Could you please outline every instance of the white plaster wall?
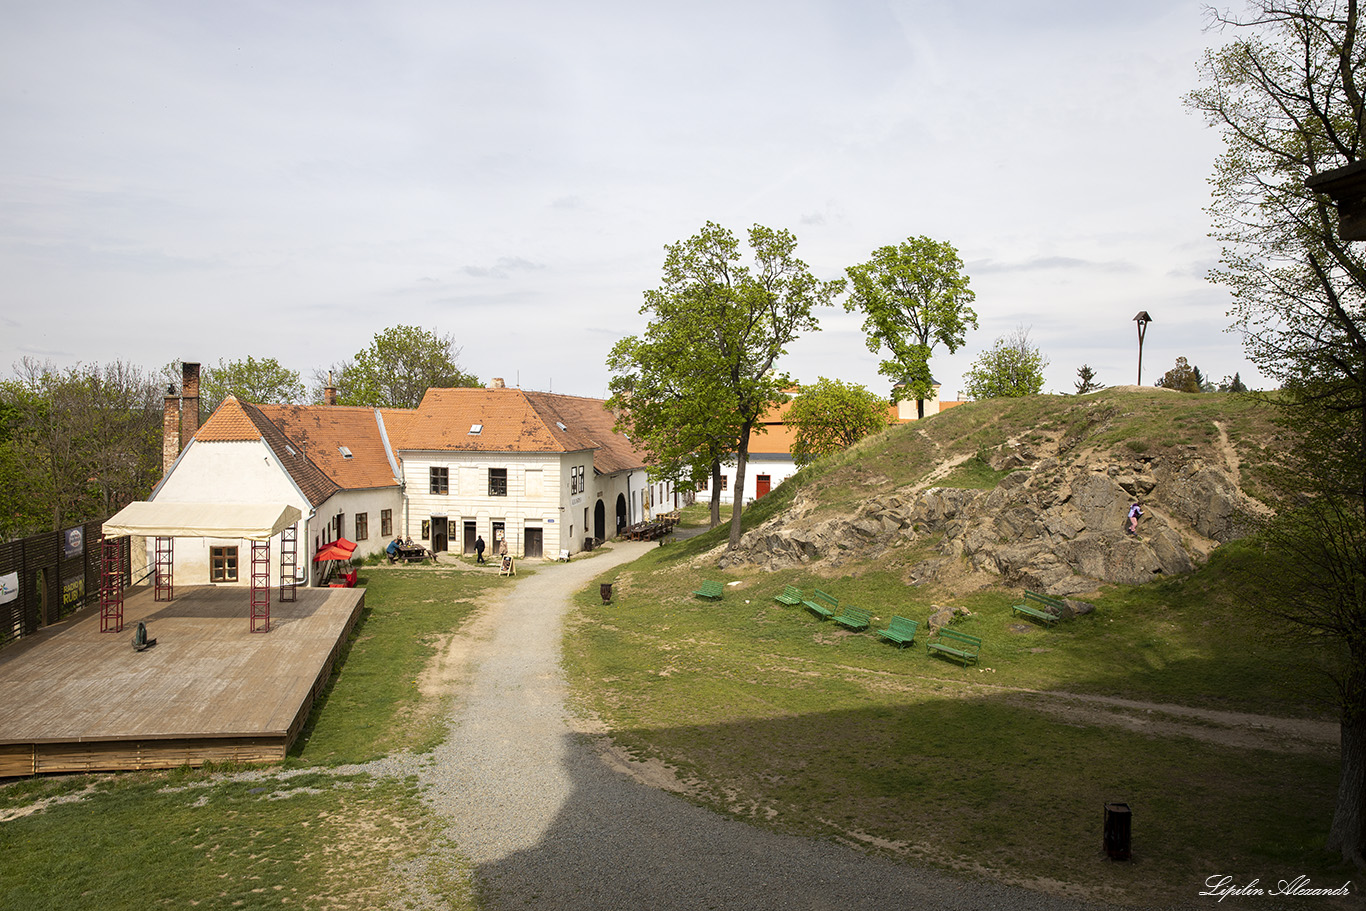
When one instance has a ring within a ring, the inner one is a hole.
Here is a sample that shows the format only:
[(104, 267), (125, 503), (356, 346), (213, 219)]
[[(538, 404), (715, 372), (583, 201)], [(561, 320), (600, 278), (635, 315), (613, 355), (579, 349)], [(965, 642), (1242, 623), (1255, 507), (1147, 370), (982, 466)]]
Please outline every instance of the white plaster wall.
[[(770, 478), (770, 493), (781, 483), (798, 471), (795, 463), (790, 458), (747, 462), (746, 467), (745, 489), (742, 502), (747, 504), (756, 500), (757, 488), (757, 478), (759, 474), (768, 474)], [(723, 504), (733, 503), (736, 465), (723, 465), (721, 474), (727, 480), (720, 499)], [(709, 502), (711, 495), (710, 486), (697, 491), (697, 500)]]
[[(457, 554), (463, 551), (463, 524), (467, 519), (476, 522), (476, 533), (484, 538), (490, 554), (494, 547), (492, 523), (504, 522), (510, 554), (521, 557), (527, 527), (542, 529), (543, 555), (552, 559), (562, 549), (578, 552), (577, 543), (568, 540), (568, 525), (578, 524), (566, 516), (570, 511), (570, 466), (584, 465), (587, 478), (592, 477), (592, 457), (589, 451), (567, 454), (535, 453), (403, 452), (403, 474), (408, 501), (401, 533), (430, 547), (432, 539), (421, 537), (422, 521), (443, 515), (453, 528), (448, 550)], [(444, 495), (430, 493), (430, 470), (433, 466), (448, 467), (449, 493)], [(488, 469), (507, 470), (507, 496), (488, 495)], [(528, 471), (539, 471), (540, 494), (527, 490)]]

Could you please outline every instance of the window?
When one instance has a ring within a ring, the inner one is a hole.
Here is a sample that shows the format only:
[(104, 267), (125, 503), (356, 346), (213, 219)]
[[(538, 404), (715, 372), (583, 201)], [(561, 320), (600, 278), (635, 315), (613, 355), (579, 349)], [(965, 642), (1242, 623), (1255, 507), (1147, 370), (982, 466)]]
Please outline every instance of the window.
[(449, 469), (446, 467), (430, 467), (430, 493), (436, 495), (445, 495), (449, 493)]
[(571, 486), (570, 491), (571, 495), (579, 493), (579, 489), (578, 470), (577, 466), (571, 466), (570, 479), (571, 477)]
[(333, 528), (335, 536), (334, 540), (338, 540), (344, 537), (344, 515), (340, 513), (334, 517), (333, 524)]
[(728, 490), (729, 486), (729, 476), (725, 475), (721, 475), (721, 490), (723, 491)]
[(387, 538), (393, 535), (392, 516), (392, 509), (385, 509), (381, 511), (381, 537)]
[(490, 468), (488, 475), (488, 496), (507, 496), (507, 468)]
[(357, 541), (363, 541), (368, 539), (368, 513), (357, 513), (355, 517), (355, 533)]
[(238, 547), (211, 547), (211, 582), (238, 582)]

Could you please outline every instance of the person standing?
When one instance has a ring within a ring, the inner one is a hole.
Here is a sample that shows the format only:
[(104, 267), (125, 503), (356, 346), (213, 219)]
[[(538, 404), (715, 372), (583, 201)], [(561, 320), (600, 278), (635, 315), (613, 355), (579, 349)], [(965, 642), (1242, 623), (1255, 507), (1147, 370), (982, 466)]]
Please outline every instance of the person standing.
[(484, 557), (485, 543), (482, 536), (477, 537), (474, 545), (476, 554), (476, 560), (477, 564), (481, 564), (485, 563)]

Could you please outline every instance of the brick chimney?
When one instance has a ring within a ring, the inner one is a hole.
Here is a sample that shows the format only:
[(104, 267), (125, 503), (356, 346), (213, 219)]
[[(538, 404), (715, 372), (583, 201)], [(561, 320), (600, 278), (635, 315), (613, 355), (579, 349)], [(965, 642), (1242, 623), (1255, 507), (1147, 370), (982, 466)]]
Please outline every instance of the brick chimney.
[(334, 383), (333, 372), (329, 370), (327, 386), (323, 389), (323, 404), (329, 406), (335, 406), (337, 403), (337, 389)]
[(200, 363), (195, 362), (182, 362), (182, 371), (181, 441), (187, 441), (192, 438), (200, 426), (199, 397)]
[(180, 451), (180, 398), (175, 391), (175, 386), (172, 384), (167, 386), (167, 393), (164, 399), (163, 424), (163, 475), (168, 473)]
[(493, 377), (488, 388), (493, 389), (501, 389), (505, 388), (504, 378), (498, 377)]

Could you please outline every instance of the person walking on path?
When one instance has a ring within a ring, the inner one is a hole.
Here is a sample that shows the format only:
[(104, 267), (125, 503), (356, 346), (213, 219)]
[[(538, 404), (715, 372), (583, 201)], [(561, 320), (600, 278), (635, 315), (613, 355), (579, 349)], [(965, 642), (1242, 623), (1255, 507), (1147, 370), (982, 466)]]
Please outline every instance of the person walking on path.
[(619, 758), (610, 760), (571, 717), (560, 661), (563, 623), (572, 595), (606, 572), (651, 550), (652, 544), (619, 542), (590, 560), (548, 564), (496, 595), (470, 620), (452, 651), (464, 656), (465, 667), (458, 673), (450, 736), (420, 767), (424, 799), (445, 822), (460, 855), (472, 864), (482, 909), (534, 908), (581, 911), (608, 909), (783, 911), (794, 909), (933, 908), (948, 911), (989, 908), (1023, 911), (1065, 911), (1086, 906), (1017, 888), (966, 880), (861, 853), (828, 840), (779, 835), (706, 810), (632, 777), (632, 765)]
[(484, 555), (485, 543), (481, 536), (478, 536), (474, 544), (476, 556), (476, 564), (485, 564)]

